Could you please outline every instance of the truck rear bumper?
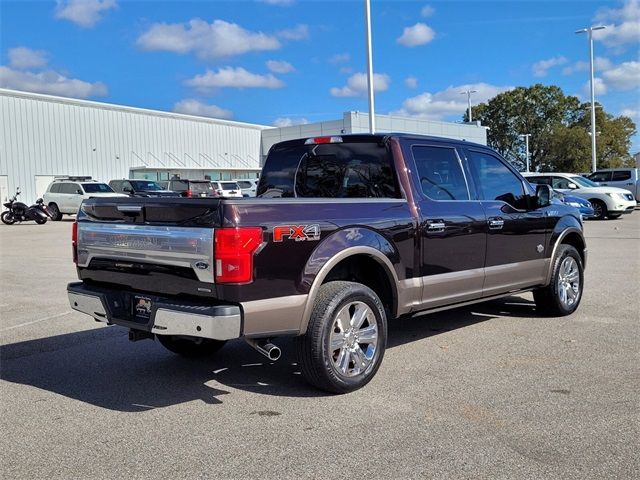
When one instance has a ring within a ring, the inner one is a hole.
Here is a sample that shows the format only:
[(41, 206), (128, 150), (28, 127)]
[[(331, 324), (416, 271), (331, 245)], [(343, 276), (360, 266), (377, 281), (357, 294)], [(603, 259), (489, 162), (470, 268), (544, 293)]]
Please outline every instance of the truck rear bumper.
[(191, 302), (187, 303), (172, 299), (148, 295), (143, 295), (150, 303), (148, 318), (135, 315), (133, 300), (140, 297), (133, 293), (89, 285), (82, 282), (68, 284), (67, 290), (71, 308), (91, 316), (98, 321), (149, 332), (158, 335), (179, 335), (220, 340), (226, 340), (241, 337), (242, 317), (239, 305), (197, 305)]

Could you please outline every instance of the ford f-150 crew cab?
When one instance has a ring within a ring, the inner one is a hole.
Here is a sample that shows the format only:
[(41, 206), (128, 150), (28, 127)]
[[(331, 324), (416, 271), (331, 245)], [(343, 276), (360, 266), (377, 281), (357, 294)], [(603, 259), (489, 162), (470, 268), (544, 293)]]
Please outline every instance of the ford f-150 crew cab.
[(130, 328), (130, 339), (157, 338), (167, 349), (182, 355), (212, 354), (228, 340), (242, 338), (274, 361), (279, 355), (274, 338), (293, 335), (303, 376), (313, 385), (332, 392), (347, 392), (362, 387), (376, 374), (385, 353), (388, 322), (397, 317), (436, 311), (532, 290), (537, 310), (554, 317), (574, 313), (582, 297), (587, 253), (579, 211), (552, 201), (548, 184), (534, 188), (501, 156), (488, 147), (461, 141), (402, 134), (313, 137), (283, 142), (271, 147), (259, 181), (256, 198), (95, 198), (84, 201), (73, 227), (73, 252), (80, 281), (68, 285), (70, 306), (100, 321)]

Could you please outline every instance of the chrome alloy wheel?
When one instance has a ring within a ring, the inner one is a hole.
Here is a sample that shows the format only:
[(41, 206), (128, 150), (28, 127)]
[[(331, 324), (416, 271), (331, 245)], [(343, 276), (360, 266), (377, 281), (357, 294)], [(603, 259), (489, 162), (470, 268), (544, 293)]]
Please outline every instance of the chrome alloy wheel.
[(578, 265), (576, 261), (573, 257), (569, 256), (563, 260), (558, 272), (558, 291), (559, 299), (563, 306), (568, 309), (572, 307), (578, 300), (580, 295), (580, 274)]
[(353, 377), (365, 372), (372, 363), (376, 353), (378, 341), (378, 329), (375, 314), (367, 304), (356, 300), (344, 306), (335, 317), (329, 340), (329, 346), (334, 367), (342, 376)]

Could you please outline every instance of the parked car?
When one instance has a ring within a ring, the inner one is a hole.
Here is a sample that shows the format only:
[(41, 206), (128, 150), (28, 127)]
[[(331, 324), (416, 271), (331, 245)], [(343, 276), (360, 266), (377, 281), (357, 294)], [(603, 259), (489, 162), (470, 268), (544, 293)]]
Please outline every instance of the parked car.
[(219, 196), (226, 198), (242, 198), (243, 194), (237, 182), (233, 181), (212, 181), (211, 183)]
[(128, 179), (124, 179), (120, 180), (111, 180), (108, 185), (116, 192), (126, 194), (133, 197), (179, 197), (180, 193), (165, 189), (157, 182), (148, 180)]
[(180, 196), (189, 198), (194, 197), (217, 197), (219, 196), (210, 180), (173, 179), (168, 181), (167, 188), (168, 190), (179, 193)]
[(108, 185), (91, 179), (91, 177), (65, 177), (55, 179), (48, 187), (43, 196), (44, 204), (48, 206), (48, 210), (52, 220), (57, 221), (62, 219), (63, 214), (76, 214), (84, 200), (91, 198), (108, 197), (126, 197), (126, 195), (114, 192), (112, 188)]
[(563, 203), (567, 205), (578, 209), (583, 219), (593, 218), (595, 214), (593, 207), (589, 201), (577, 196), (566, 194), (562, 192), (554, 190), (554, 196)]
[(615, 169), (605, 169), (599, 170), (588, 176), (590, 180), (602, 186), (609, 186), (621, 188), (630, 191), (638, 202), (640, 198), (640, 168), (617, 168)]
[(316, 387), (336, 393), (350, 392), (368, 383), (381, 365), (387, 342), (387, 323), (395, 318), (450, 308), (532, 290), (537, 312), (555, 316), (567, 316), (577, 309), (582, 298), (587, 251), (579, 214), (575, 208), (551, 203), (551, 187), (539, 184), (535, 191), (507, 161), (487, 146), (461, 141), (403, 134), (319, 137), (281, 142), (270, 148), (255, 199), (173, 199), (159, 204), (145, 198), (88, 200), (76, 222), (72, 241), (79, 280), (67, 286), (70, 307), (102, 322), (128, 327), (130, 340), (157, 339), (169, 350), (184, 356), (215, 354), (227, 340), (242, 338), (272, 362), (281, 355), (275, 337), (293, 336), (301, 374)]
[(614, 187), (604, 186), (600, 186), (588, 179), (576, 174), (562, 173), (548, 173), (527, 173), (523, 174), (529, 182), (536, 184), (544, 184), (549, 185), (555, 190), (588, 200), (591, 204), (594, 210), (594, 217), (598, 219), (603, 219), (607, 217), (614, 220), (624, 214), (629, 214), (635, 209), (636, 201), (632, 193), (626, 190)]
[(243, 197), (255, 197), (258, 183), (258, 179), (256, 178), (254, 179), (241, 179), (233, 180), (237, 183), (241, 190)]

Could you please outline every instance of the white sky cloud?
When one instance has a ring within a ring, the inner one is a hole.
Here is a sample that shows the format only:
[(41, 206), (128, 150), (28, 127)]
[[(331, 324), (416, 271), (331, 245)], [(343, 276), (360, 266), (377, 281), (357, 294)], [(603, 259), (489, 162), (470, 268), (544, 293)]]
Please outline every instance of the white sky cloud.
[(137, 43), (142, 49), (150, 51), (166, 51), (183, 54), (192, 53), (203, 59), (214, 59), (244, 54), (244, 52), (278, 50), (282, 45), (276, 36), (259, 32), (250, 31), (237, 24), (227, 22), (223, 20), (214, 20), (211, 24), (199, 18), (195, 18), (186, 23), (158, 23), (154, 24), (138, 38)]
[(633, 122), (639, 123), (640, 121), (640, 107), (636, 107), (638, 108), (624, 108), (620, 111), (619, 115), (625, 116), (630, 118), (635, 121)]
[[(585, 61), (578, 61), (570, 65), (566, 66), (562, 71), (563, 75), (571, 75), (577, 72), (589, 71), (589, 62)], [(602, 57), (595, 57), (594, 62), (594, 71), (601, 71), (606, 70), (612, 67), (612, 62), (608, 58)]]
[[(347, 85), (340, 87), (334, 87), (330, 89), (330, 94), (335, 97), (353, 97), (365, 95), (367, 91), (367, 75), (364, 73), (355, 73), (347, 79)], [(374, 73), (373, 78), (374, 91), (386, 91), (389, 87), (391, 81), (389, 76), (386, 74), (382, 74)]]
[[(599, 77), (594, 77), (594, 92), (595, 96), (606, 95), (608, 91), (607, 84), (603, 80), (603, 79)], [(588, 80), (583, 86), (582, 90), (583, 98), (590, 98), (590, 83)]]
[(478, 83), (455, 86), (450, 86), (445, 90), (433, 93), (427, 92), (409, 98), (404, 101), (401, 109), (390, 113), (396, 115), (417, 117), (438, 120), (442, 120), (448, 117), (457, 117), (461, 118), (467, 108), (467, 97), (459, 93), (468, 90), (475, 90), (478, 92), (472, 95), (472, 105), (487, 101), (502, 92), (510, 90), (514, 87), (508, 86), (497, 86), (484, 83)]
[(78, 98), (87, 98), (97, 96), (105, 96), (107, 93), (107, 87), (101, 82), (90, 83), (81, 80), (68, 78), (52, 70), (35, 73), (34, 72), (18, 71), (4, 66), (0, 66), (0, 87), (5, 88), (31, 92)]
[(38, 68), (46, 65), (48, 61), (46, 52), (41, 50), (35, 50), (24, 47), (16, 47), (8, 50), (9, 65), (13, 68), (21, 70), (26, 69)]
[(274, 89), (283, 87), (285, 84), (280, 80), (271, 74), (263, 75), (252, 73), (241, 67), (233, 67), (229, 66), (220, 68), (216, 73), (207, 69), (206, 73), (196, 76), (185, 82), (185, 85), (199, 89), (230, 88), (265, 88)]
[(102, 12), (116, 8), (117, 4), (115, 0), (58, 0), (55, 12), (55, 17), (61, 19), (69, 20), (79, 26), (86, 28), (92, 28), (101, 18)]
[(276, 127), (287, 127), (297, 125), (304, 125), (309, 123), (307, 119), (303, 118), (299, 118), (279, 117), (274, 120), (273, 125)]
[(421, 9), (421, 13), (420, 11), (421, 16), (425, 18), (430, 17), (435, 13), (435, 9), (431, 6), (430, 5), (426, 5)]
[(233, 117), (233, 112), (231, 111), (212, 104), (206, 104), (195, 99), (185, 99), (176, 103), (173, 108), (174, 112), (206, 117), (225, 119), (229, 119)]
[(405, 79), (405, 84), (408, 88), (413, 89), (417, 88), (418, 82), (417, 78), (413, 76), (410, 76)]
[(340, 53), (334, 55), (330, 57), (328, 61), (333, 64), (338, 64), (345, 63), (350, 61), (351, 57), (349, 53)]
[(277, 32), (277, 36), (283, 39), (288, 40), (302, 40), (308, 38), (309, 34), (309, 26), (301, 24), (292, 28), (283, 30)]
[(603, 78), (608, 85), (617, 90), (627, 91), (640, 88), (640, 61), (631, 61), (629, 62), (624, 62), (602, 73)]
[(407, 47), (414, 47), (427, 44), (434, 39), (435, 33), (432, 28), (423, 23), (416, 23), (415, 25), (404, 28), (403, 33), (397, 40), (398, 43)]
[(272, 60), (268, 60), (266, 63), (267, 68), (272, 72), (276, 73), (283, 74), (289, 73), (295, 71), (295, 68), (289, 63), (285, 61)]
[(594, 23), (604, 25), (608, 28), (604, 30), (594, 31), (594, 39), (603, 41), (608, 46), (615, 47), (619, 47), (626, 44), (633, 44), (637, 45), (640, 41), (640, 0), (627, 0), (620, 9), (610, 8), (605, 8), (598, 11), (594, 18)]
[(558, 66), (566, 64), (568, 60), (563, 56), (557, 56), (551, 58), (539, 61), (533, 64), (532, 69), (534, 76), (539, 77), (543, 77), (547, 75), (549, 69)]

